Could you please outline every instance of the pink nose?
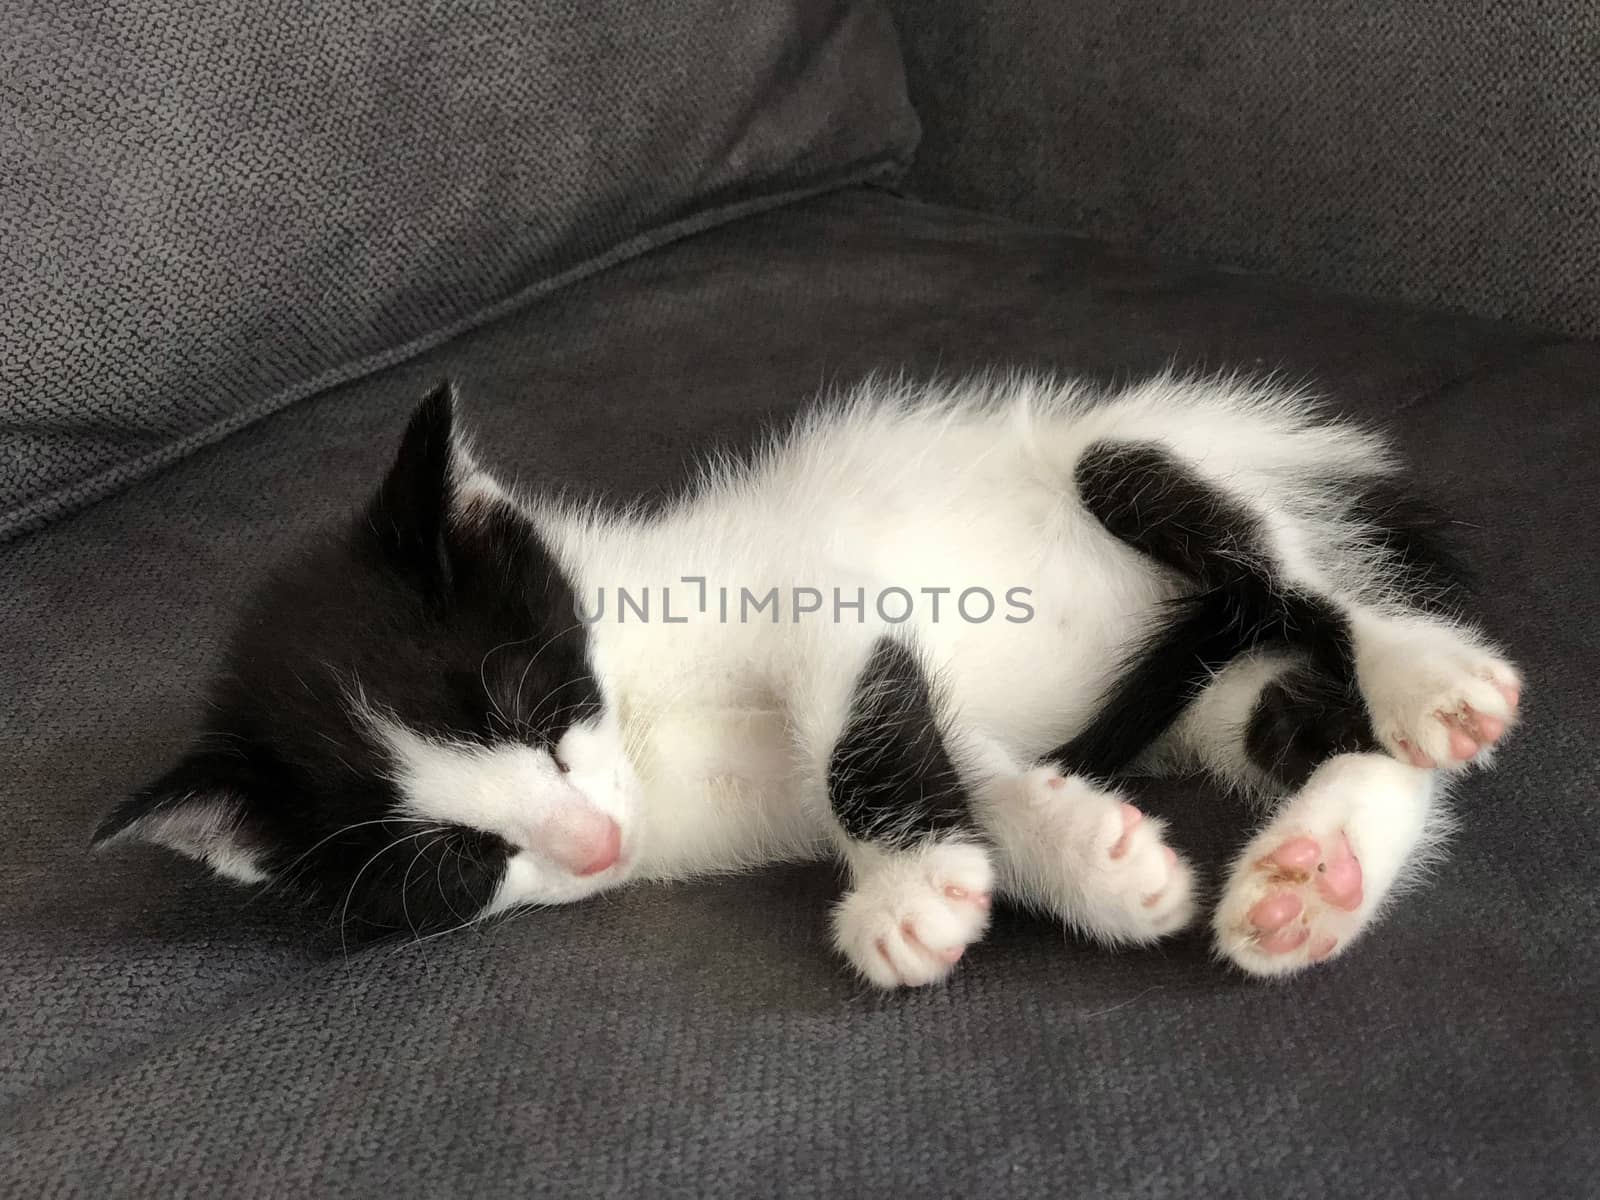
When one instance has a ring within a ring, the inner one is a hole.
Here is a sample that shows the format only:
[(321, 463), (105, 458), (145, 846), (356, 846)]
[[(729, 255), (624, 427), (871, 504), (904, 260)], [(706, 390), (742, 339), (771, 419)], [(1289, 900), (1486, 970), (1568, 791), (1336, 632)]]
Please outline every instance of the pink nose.
[(587, 805), (574, 805), (563, 809), (532, 832), (532, 847), (577, 877), (588, 877), (604, 871), (617, 863), (621, 853), (622, 835), (617, 821)]
[(574, 874), (580, 877), (592, 876), (605, 871), (617, 862), (621, 853), (621, 830), (615, 821), (602, 817), (603, 824), (594, 840), (588, 843), (576, 860), (578, 864), (574, 868)]

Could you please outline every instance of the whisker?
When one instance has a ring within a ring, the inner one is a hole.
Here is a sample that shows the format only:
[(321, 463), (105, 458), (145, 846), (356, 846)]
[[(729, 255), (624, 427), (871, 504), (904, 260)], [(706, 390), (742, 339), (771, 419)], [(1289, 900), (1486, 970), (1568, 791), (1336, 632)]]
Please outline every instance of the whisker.
[(573, 631), (582, 627), (583, 622), (576, 622), (548, 638), (529, 660), (519, 678), (513, 698), (513, 705), (520, 718), (521, 710), (521, 694), (529, 672), (534, 664), (549, 647)]
[(252, 903), (281, 886), (286, 886), (290, 881), (290, 874), (296, 866), (328, 842), (346, 833), (368, 826), (395, 823), (411, 823), (437, 825), (437, 823), (424, 818), (396, 815), (356, 822), (335, 830), (300, 854), (283, 867), (278, 875), (265, 881), (247, 900), (246, 904)]
[(409, 915), (409, 881), (417, 863), (435, 846), (442, 840), (447, 840), (450, 835), (450, 831), (446, 830), (416, 851), (402, 879), (400, 891), (402, 911), (407, 927), (415, 937), (420, 933)]
[(342, 955), (348, 960), (348, 947), (346, 933), (349, 906), (361, 879), (372, 864), (389, 851), (407, 842), (437, 831), (438, 825), (433, 825), (428, 828), (399, 838), (387, 845), (371, 856), (355, 876), (347, 892), (341, 912), (339, 923)]
[(539, 634), (533, 634), (526, 637), (504, 642), (492, 648), (484, 654), (480, 661), (479, 674), (481, 686), (495, 714), (509, 727), (512, 723), (501, 709), (487, 682), (486, 675), (486, 666), (490, 657), (501, 650), (534, 640)]

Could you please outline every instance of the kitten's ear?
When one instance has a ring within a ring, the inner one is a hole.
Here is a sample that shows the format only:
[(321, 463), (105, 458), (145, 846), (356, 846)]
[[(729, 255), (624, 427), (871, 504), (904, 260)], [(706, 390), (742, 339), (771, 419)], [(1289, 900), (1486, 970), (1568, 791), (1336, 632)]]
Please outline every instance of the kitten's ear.
[(205, 863), (220, 875), (238, 882), (255, 883), (267, 880), (267, 840), (250, 810), (251, 793), (258, 785), (245, 761), (237, 754), (201, 747), (190, 752), (171, 770), (117, 806), (96, 831), (92, 844), (95, 850), (138, 841), (161, 845)]
[(456, 426), (456, 394), (448, 380), (438, 385), (418, 406), (406, 427), (398, 454), (367, 510), (368, 527), (378, 540), (386, 559), (430, 588), (448, 583), (449, 566), (445, 538), (459, 471)]

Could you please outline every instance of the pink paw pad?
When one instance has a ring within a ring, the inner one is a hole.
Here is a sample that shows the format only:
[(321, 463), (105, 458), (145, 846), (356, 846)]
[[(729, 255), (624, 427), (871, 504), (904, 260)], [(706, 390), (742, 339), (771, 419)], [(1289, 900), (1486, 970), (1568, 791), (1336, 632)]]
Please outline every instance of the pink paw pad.
[(1299, 837), (1286, 842), (1269, 856), (1267, 862), (1292, 875), (1308, 875), (1321, 859), (1321, 848), (1314, 839), (1307, 837)]
[(1258, 940), (1257, 945), (1262, 952), (1273, 955), (1288, 953), (1302, 946), (1310, 938), (1310, 930), (1302, 925), (1290, 925), (1265, 935)]
[(1347, 911), (1353, 911), (1360, 905), (1363, 897), (1363, 879), (1360, 863), (1354, 855), (1344, 834), (1340, 833), (1326, 858), (1318, 865), (1317, 890), (1330, 904)]
[(1121, 806), (1122, 834), (1110, 850), (1110, 857), (1117, 860), (1128, 853), (1130, 836), (1144, 819), (1143, 813), (1131, 804), (1123, 803)]
[(1303, 949), (1308, 962), (1318, 963), (1333, 955), (1340, 945), (1337, 935), (1328, 931), (1332, 908), (1351, 913), (1360, 907), (1364, 894), (1362, 869), (1344, 831), (1319, 838), (1301, 835), (1287, 840), (1256, 861), (1267, 890), (1244, 915), (1244, 931), (1259, 954), (1281, 957)]
[(1400, 739), (1398, 745), (1406, 755), (1413, 766), (1425, 769), (1434, 769), (1437, 765), (1433, 759), (1419, 750), (1410, 742), (1404, 739)]
[(1266, 933), (1275, 932), (1288, 924), (1303, 911), (1303, 905), (1299, 897), (1290, 892), (1278, 892), (1270, 895), (1256, 904), (1249, 912), (1248, 919), (1252, 925)]
[(1479, 740), (1486, 743), (1494, 742), (1502, 736), (1506, 728), (1506, 721), (1490, 715), (1474, 714), (1475, 719), (1473, 725)]
[(992, 895), (987, 892), (972, 892), (965, 888), (955, 885), (947, 885), (944, 889), (945, 896), (951, 900), (959, 902), (969, 902), (981, 909), (989, 909), (992, 904)]
[(1464, 760), (1472, 758), (1478, 751), (1478, 743), (1466, 730), (1453, 723), (1449, 733), (1449, 740), (1451, 753), (1457, 760)]

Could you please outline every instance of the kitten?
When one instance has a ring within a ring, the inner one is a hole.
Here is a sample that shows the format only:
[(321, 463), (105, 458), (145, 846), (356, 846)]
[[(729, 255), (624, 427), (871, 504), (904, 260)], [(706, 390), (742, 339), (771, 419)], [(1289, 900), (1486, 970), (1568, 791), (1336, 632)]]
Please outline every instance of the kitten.
[(1254, 975), (1283, 974), (1344, 952), (1441, 834), (1440, 789), (1448, 774), (1485, 762), (1516, 715), (1521, 680), (1496, 649), (1454, 615), (1460, 587), (1434, 518), (1408, 499), (1389, 448), (1371, 433), (1320, 417), (1301, 397), (1261, 385), (1164, 377), (1106, 396), (1075, 384), (1026, 379), (925, 388), (869, 382), (745, 462), (708, 469), (691, 495), (657, 514), (615, 513), (510, 493), (473, 459), (448, 385), (423, 400), (377, 493), (356, 521), (276, 572), (249, 601), (214, 689), (214, 717), (188, 755), (106, 819), (96, 845), (139, 839), (169, 846), (242, 883), (283, 882), (319, 900), (345, 928), (439, 931), (519, 907), (571, 902), (637, 880), (664, 880), (834, 853), (846, 862), (852, 884), (832, 915), (833, 942), (860, 975), (883, 988), (942, 979), (985, 930), (996, 891), (1109, 944), (1148, 943), (1182, 928), (1195, 914), (1194, 876), (1161, 827), (1101, 781), (1121, 772), (1193, 770), (1282, 801), (1233, 866), (1212, 920), (1218, 952)]

